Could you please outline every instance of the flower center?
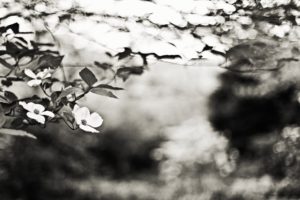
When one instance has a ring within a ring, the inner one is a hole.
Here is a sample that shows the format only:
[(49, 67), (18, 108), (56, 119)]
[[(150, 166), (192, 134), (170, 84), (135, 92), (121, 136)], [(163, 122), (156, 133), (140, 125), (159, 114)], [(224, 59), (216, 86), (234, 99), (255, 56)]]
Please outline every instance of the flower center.
[(82, 121), (81, 119), (81, 124), (83, 125), (87, 125), (87, 121), (83, 119)]
[(40, 113), (38, 109), (34, 109), (33, 113), (34, 111), (34, 114), (39, 114)]

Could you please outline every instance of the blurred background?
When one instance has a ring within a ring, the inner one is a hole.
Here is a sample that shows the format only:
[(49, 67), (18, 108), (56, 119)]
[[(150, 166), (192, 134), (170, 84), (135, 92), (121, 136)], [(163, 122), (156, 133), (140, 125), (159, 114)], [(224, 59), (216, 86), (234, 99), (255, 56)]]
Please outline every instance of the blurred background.
[[(64, 123), (50, 124), (45, 128), (29, 127), (27, 131), (37, 136), (38, 140), (0, 135), (0, 199), (7, 200), (164, 200), (199, 200), (300, 199), (299, 164), (299, 127), (300, 123), (299, 88), (299, 61), (290, 59), (283, 67), (280, 59), (299, 58), (298, 39), (299, 35), (297, 1), (277, 2), (260, 1), (259, 6), (253, 1), (197, 1), (191, 0), (187, 2), (162, 0), (158, 1), (97, 1), (89, 0), (39, 1), (3, 0), (0, 15), (2, 25), (19, 22), (21, 31), (34, 31), (24, 37), (42, 42), (51, 42), (56, 45), (51, 47), (65, 56), (63, 60), (64, 71), (56, 71), (55, 76), (60, 79), (63, 75), (71, 80), (79, 77), (78, 72), (84, 67), (89, 67), (106, 81), (125, 90), (115, 92), (119, 99), (108, 98), (89, 93), (77, 103), (97, 112), (105, 119), (98, 135), (70, 130)], [(161, 59), (150, 58), (142, 74), (129, 77), (127, 81), (112, 80), (109, 71), (93, 65), (94, 61), (115, 67), (122, 66), (141, 66), (144, 60), (139, 55), (119, 60), (114, 56), (126, 47), (130, 47), (134, 52), (151, 53), (158, 55), (180, 55), (181, 59)], [(43, 94), (39, 91), (21, 83), (8, 87), (22, 98), (29, 93)], [(253, 20), (259, 13), (255, 13), (256, 8), (274, 11), (266, 14), (267, 18), (257, 22)], [(250, 65), (240, 60), (245, 60), (245, 56), (258, 68), (264, 68), (258, 73), (247, 73)], [(220, 67), (229, 57), (233, 58), (230, 70)], [(291, 15), (295, 17), (295, 24), (286, 23)], [(248, 42), (243, 47), (231, 48), (244, 41)], [(294, 11), (287, 14), (280, 9)], [(280, 23), (274, 24), (277, 18), (281, 19)], [(280, 62), (280, 68), (272, 70)], [(262, 38), (265, 42), (255, 42)]]

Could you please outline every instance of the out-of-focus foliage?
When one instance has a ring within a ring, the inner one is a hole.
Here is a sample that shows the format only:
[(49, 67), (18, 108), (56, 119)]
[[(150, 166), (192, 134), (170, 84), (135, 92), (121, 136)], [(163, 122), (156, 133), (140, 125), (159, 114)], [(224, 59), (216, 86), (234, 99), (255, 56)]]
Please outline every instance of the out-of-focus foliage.
[[(123, 90), (121, 88), (106, 84), (111, 81), (101, 76), (97, 78), (91, 70), (86, 67), (80, 70), (79, 75), (80, 79), (72, 80), (66, 78), (62, 62), (64, 56), (59, 55), (59, 51), (45, 50), (41, 50), (40, 46), (47, 46), (52, 44), (39, 43), (32, 40), (27, 40), (22, 34), (32, 34), (32, 32), (20, 32), (19, 23), (15, 23), (4, 26), (0, 26), (1, 42), (1, 47), (0, 62), (2, 66), (0, 78), (1, 79), (0, 92), (0, 114), (1, 118), (0, 131), (1, 134), (24, 136), (35, 138), (34, 136), (19, 129), (25, 128), (29, 125), (45, 126), (50, 122), (56, 123), (62, 120), (73, 130), (79, 128), (87, 132), (100, 132), (95, 129), (102, 125), (103, 120), (98, 113), (90, 113), (87, 107), (80, 107), (75, 103), (90, 92), (100, 95), (109, 97), (118, 98), (111, 92), (117, 90)], [(18, 93), (11, 92), (8, 88), (14, 86), (16, 82), (26, 83), (23, 87), (27, 86), (40, 90), (41, 94), (35, 91), (23, 98), (20, 98)], [(53, 74), (58, 71), (63, 74), (63, 78), (55, 77)], [(119, 71), (125, 68), (121, 68), (116, 72), (113, 71), (114, 79), (120, 75)], [(131, 70), (126, 70), (127, 73), (131, 73)], [(8, 129), (10, 128), (18, 128), (16, 129)]]
[[(109, 0), (95, 1), (80, 0), (48, 1), (1, 1), (0, 18), (4, 49), (14, 62), (7, 62), (6, 57), (0, 63), (7, 72), (24, 56), (23, 51), (34, 50), (31, 62), (43, 63), (40, 71), (30, 67), (34, 75), (27, 76), (24, 68), (4, 78), (0, 114), (0, 127), (8, 123), (3, 117), (5, 109), (12, 110), (21, 96), (6, 87), (19, 81), (9, 76), (16, 75), (32, 85), (42, 82), (45, 87), (54, 86), (49, 99), (44, 106), (49, 112), (61, 107), (67, 124), (71, 127), (75, 124), (72, 110), (75, 98), (97, 94), (116, 98), (115, 93), (123, 88), (118, 87), (119, 81), (133, 80), (132, 75), (144, 75), (149, 66), (158, 61), (162, 68), (164, 63), (199, 66), (207, 65), (220, 66), (229, 70), (220, 76), (220, 86), (209, 99), (209, 120), (201, 116), (195, 101), (203, 103), (199, 98), (204, 93), (185, 94), (195, 83), (189, 78), (188, 85), (181, 85), (182, 75), (176, 78), (176, 89), (169, 90), (157, 89), (172, 83), (168, 73), (163, 77), (163, 70), (157, 70), (157, 79), (149, 81), (150, 88), (144, 83), (133, 84), (125, 109), (114, 114), (115, 104), (106, 104), (107, 113), (119, 119), (130, 118), (123, 123), (114, 122), (118, 127), (104, 129), (104, 136), (66, 134), (64, 129), (58, 132), (55, 126), (47, 132), (31, 130), (39, 138), (38, 142), (1, 135), (1, 144), (0, 197), (7, 199), (154, 199), (240, 199), (299, 199), (299, 140), (299, 69), (299, 1), (293, 0), (282, 1), (248, 0), (197, 0), (180, 1), (162, 0), (144, 1), (138, 0), (124, 1)], [(45, 63), (58, 70), (53, 79), (43, 75)], [(28, 120), (23, 111), (23, 118), (15, 121), (11, 126), (23, 128), (23, 119)], [(170, 118), (176, 108), (182, 117), (174, 123)], [(36, 96), (29, 99), (40, 104), (46, 97)], [(22, 37), (11, 39), (11, 31), (20, 33)], [(193, 101), (192, 109), (188, 109), (183, 102)], [(155, 100), (164, 106), (156, 108), (152, 105)], [(104, 108), (99, 101), (89, 106)], [(135, 116), (138, 108), (145, 117)], [(89, 129), (93, 123), (81, 123), (77, 125), (87, 125)], [(204, 76), (203, 87), (209, 87)], [(44, 95), (43, 91), (34, 91), (37, 95)], [(156, 136), (148, 137), (149, 132)], [(26, 131), (18, 135), (27, 135)], [(208, 112), (201, 110), (203, 115)]]
[[(184, 2), (164, 0), (142, 1), (138, 0), (124, 1), (107, 0), (99, 1), (68, 0), (63, 2), (59, 1), (17, 1), (3, 1), (2, 19), (12, 15), (21, 17), (32, 27), (41, 40), (52, 40), (54, 35), (58, 40), (64, 34), (71, 36), (76, 41), (69, 44), (78, 51), (87, 47), (90, 42), (99, 44), (100, 49), (98, 55), (104, 56), (106, 61), (111, 62), (110, 56), (115, 55), (120, 59), (126, 59), (120, 65), (133, 64), (142, 66), (158, 59), (182, 64), (195, 65), (200, 61), (208, 59), (214, 59), (213, 63), (222, 63), (224, 54), (233, 46), (245, 40), (254, 40), (264, 37), (272, 37), (276, 40), (287, 38), (292, 41), (298, 41), (299, 37), (298, 19), (300, 14), (298, 10), (299, 2), (295, 0), (280, 1), (228, 0), (189, 0)], [(47, 34), (47, 29), (52, 31), (53, 35)], [(69, 41), (60, 41), (62, 46)]]
[[(125, 81), (132, 75), (141, 75), (151, 60), (159, 60), (187, 65), (194, 65), (205, 60), (211, 61), (233, 71), (242, 72), (264, 71), (276, 70), (283, 67), (287, 64), (298, 61), (299, 51), (297, 47), (298, 31), (297, 27), (298, 23), (297, 1), (275, 1), (271, 3), (264, 1), (235, 1), (215, 0), (195, 1), (191, 0), (187, 3), (164, 1), (79, 1), (68, 0), (63, 3), (59, 1), (29, 1), (2, 1), (1, 29), (3, 49), (2, 56), (8, 55), (8, 58), (1, 58), (1, 64), (9, 70), (3, 77), (2, 85), (9, 86), (15, 81), (28, 81), (29, 86), (40, 86), (45, 95), (49, 97), (44, 98), (48, 103), (35, 98), (34, 103), (43, 105), (43, 110), (47, 110), (48, 114), (38, 116), (26, 108), (30, 119), (25, 118), (29, 124), (36, 122), (44, 124), (46, 115), (55, 121), (57, 117), (63, 119), (70, 128), (74, 129), (78, 126), (84, 130), (96, 131), (89, 125), (94, 124), (98, 127), (100, 123), (91, 123), (85, 127), (86, 119), (73, 118), (70, 112), (77, 100), (83, 97), (89, 92), (110, 97), (117, 98), (111, 91), (120, 89), (107, 84), (119, 78)], [(101, 71), (101, 75), (97, 78), (92, 70), (85, 67), (79, 73), (81, 81), (75, 79), (67, 80), (66, 73), (74, 74), (74, 70), (65, 70), (64, 66), (77, 64), (81, 57), (79, 52), (88, 47), (89, 42), (101, 46), (102, 50), (90, 60), (80, 60), (81, 65), (86, 64), (99, 68), (95, 72)], [(4, 94), (2, 103), (16, 105), (20, 100), (15, 98), (8, 100)], [(58, 68), (63, 75), (63, 80), (58, 77), (52, 77)], [(62, 63), (61, 51), (66, 54), (66, 62)], [(59, 90), (53, 90), (54, 83), (59, 85)], [(72, 36), (75, 42), (68, 41), (67, 36)], [(66, 46), (72, 46), (72, 51), (67, 50)], [(15, 110), (15, 106), (10, 106), (9, 111)], [(26, 104), (31, 99), (26, 99)], [(14, 117), (20, 118), (18, 114)], [(84, 123), (79, 122), (84, 119)]]

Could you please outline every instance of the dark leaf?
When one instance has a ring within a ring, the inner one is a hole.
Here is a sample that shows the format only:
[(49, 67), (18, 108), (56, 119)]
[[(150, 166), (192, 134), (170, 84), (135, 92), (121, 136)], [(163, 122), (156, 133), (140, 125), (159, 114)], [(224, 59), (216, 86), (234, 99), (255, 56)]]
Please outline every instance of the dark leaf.
[(123, 59), (129, 56), (132, 52), (132, 50), (130, 48), (126, 47), (125, 47), (123, 52), (119, 52), (119, 53), (115, 55), (117, 56), (119, 60)]
[(27, 44), (27, 41), (22, 37), (20, 37), (16, 36), (15, 38), (19, 40), (25, 44)]
[(73, 117), (72, 113), (68, 112), (62, 112), (62, 114), (66, 121), (70, 122), (72, 124), (74, 121), (74, 115)]
[(94, 87), (95, 88), (101, 88), (113, 90), (125, 90), (123, 88), (111, 86), (106, 84), (101, 84)]
[(53, 92), (51, 95), (51, 99), (53, 103), (54, 101), (56, 104), (57, 100), (57, 99), (61, 93), (61, 91), (55, 91), (57, 92)]
[(56, 101), (59, 101), (63, 98), (68, 96), (69, 95), (79, 93), (83, 93), (83, 90), (81, 88), (71, 87), (69, 88), (68, 88), (62, 91), (58, 97), (57, 97)]
[(0, 103), (5, 103), (6, 104), (10, 102), (5, 98), (5, 97), (0, 95)]
[(213, 47), (208, 45), (205, 45), (205, 46), (202, 51), (211, 50), (213, 49)]
[(15, 34), (18, 33), (19, 33), (19, 24), (17, 23), (13, 23), (15, 24), (11, 24), (7, 26), (6, 25), (6, 30), (7, 30), (11, 29)]
[(72, 113), (72, 109), (68, 106), (63, 106), (60, 111), (61, 113), (61, 115), (65, 122), (70, 127), (74, 127), (75, 125), (75, 121), (74, 117)]
[(112, 68), (112, 65), (108, 63), (100, 63), (96, 61), (93, 63), (98, 67), (104, 70), (106, 70)]
[(1, 105), (0, 106), (0, 127), (3, 127), (4, 123), (5, 125), (6, 119), (4, 113), (4, 111)]
[(48, 79), (45, 79), (42, 85), (43, 88), (46, 89), (50, 88), (52, 84), (52, 81)]
[(49, 55), (45, 55), (39, 58), (38, 63), (39, 67), (36, 68), (43, 67), (49, 67), (53, 69), (57, 68), (61, 63), (64, 56), (55, 56), (48, 54)]
[(40, 103), (41, 104), (45, 107), (49, 107), (50, 103), (50, 100), (47, 98), (41, 98)]
[(14, 67), (3, 59), (1, 57), (0, 59), (0, 64), (5, 67), (9, 69), (13, 69)]
[(126, 81), (129, 77), (131, 75), (139, 75), (143, 73), (144, 69), (143, 67), (121, 67), (123, 68), (119, 68), (116, 73), (117, 76), (123, 79), (123, 81)]
[(38, 48), (38, 46), (47, 46), (51, 47), (56, 46), (52, 43), (42, 43), (36, 42), (31, 40), (30, 43), (31, 43), (33, 47)]
[(211, 52), (212, 53), (216, 55), (219, 55), (224, 57), (227, 55), (225, 53), (218, 51), (212, 49)]
[(22, 48), (20, 49), (26, 49), (27, 50), (28, 49), (26, 45), (25, 47), (26, 44), (23, 44), (19, 41), (15, 41), (15, 45), (16, 44), (20, 47)]
[(9, 102), (13, 102), (18, 100), (17, 96), (13, 93), (9, 91), (5, 91), (4, 94), (4, 95)]
[(21, 50), (14, 44), (10, 42), (6, 42), (5, 44), (7, 52), (13, 56), (14, 57), (15, 57), (19, 54)]
[(113, 57), (111, 53), (109, 52), (105, 52), (106, 55), (111, 58), (112, 57)]
[(183, 58), (179, 55), (159, 55), (155, 53), (147, 53), (138, 52), (134, 53), (137, 54), (141, 56), (143, 60), (145, 66), (146, 64), (147, 66), (147, 56), (153, 56), (157, 59), (159, 60), (160, 59), (168, 59)]
[(12, 84), (12, 80), (10, 79), (4, 79), (6, 80), (2, 80), (1, 83), (3, 85), (7, 87), (11, 86)]
[(23, 127), (24, 123), (23, 124), (23, 119), (21, 118), (18, 118), (14, 119), (11, 123), (11, 127), (15, 128), (19, 128)]
[(93, 88), (89, 91), (91, 92), (99, 95), (115, 98), (119, 98), (112, 93), (112, 92), (102, 88)]
[(87, 68), (85, 68), (79, 72), (79, 74), (83, 81), (87, 83), (90, 87), (91, 86), (98, 81), (97, 80), (97, 79), (93, 72)]
[(71, 14), (67, 13), (67, 14), (60, 15), (59, 17), (59, 21), (62, 22), (65, 20), (70, 20), (71, 18)]
[(156, 55), (155, 57), (158, 59), (169, 59), (182, 58), (180, 55)]

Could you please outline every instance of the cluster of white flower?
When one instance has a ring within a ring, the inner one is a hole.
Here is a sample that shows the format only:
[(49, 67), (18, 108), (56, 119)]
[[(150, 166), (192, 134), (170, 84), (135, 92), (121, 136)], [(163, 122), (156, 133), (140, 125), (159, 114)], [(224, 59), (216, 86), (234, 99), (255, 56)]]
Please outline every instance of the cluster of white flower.
[[(103, 121), (102, 117), (97, 113), (91, 113), (87, 107), (80, 107), (77, 105), (75, 105), (72, 112), (75, 121), (79, 128), (87, 132), (99, 133), (99, 131), (95, 129), (102, 125)], [(41, 124), (45, 124), (46, 120), (45, 116), (46, 117), (54, 118), (55, 114), (50, 111), (46, 111), (46, 108), (42, 105), (31, 102), (27, 103), (23, 101), (20, 101), (19, 104), (27, 111), (26, 116), (31, 119), (32, 119)], [(30, 87), (35, 87), (41, 85), (45, 79), (49, 78), (53, 75), (54, 70), (50, 68), (46, 68), (40, 71), (36, 72), (28, 68), (24, 70), (24, 73), (29, 79), (27, 83)]]
[[(72, 113), (75, 119), (76, 124), (80, 127), (79, 128), (87, 132), (90, 132), (97, 133), (100, 132), (94, 128), (96, 128), (100, 127), (102, 125), (103, 121), (102, 117), (97, 113), (90, 113), (89, 109), (86, 107), (80, 107), (76, 104), (73, 109)], [(42, 124), (45, 124), (46, 118), (45, 120), (45, 116), (52, 118), (56, 117), (55, 116), (53, 112), (45, 110), (44, 106), (40, 104), (36, 104), (31, 102), (27, 103), (23, 101), (18, 102), (27, 112), (26, 114), (29, 118), (34, 120)]]
[(24, 72), (27, 76), (31, 78), (32, 79), (28, 81), (27, 84), (32, 87), (39, 86), (42, 82), (44, 79), (49, 78), (53, 75), (52, 74), (53, 70), (52, 71), (49, 67), (48, 69), (44, 69), (44, 70), (39, 72), (36, 74), (30, 69), (25, 69)]

